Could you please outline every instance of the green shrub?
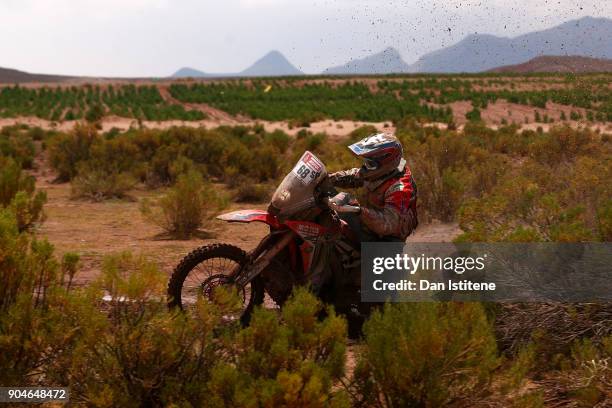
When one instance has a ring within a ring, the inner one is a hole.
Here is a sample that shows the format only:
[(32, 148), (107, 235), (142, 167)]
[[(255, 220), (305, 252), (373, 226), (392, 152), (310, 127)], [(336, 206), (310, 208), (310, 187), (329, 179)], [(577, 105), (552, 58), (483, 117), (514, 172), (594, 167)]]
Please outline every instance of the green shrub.
[(0, 156), (0, 205), (5, 206), (9, 205), (19, 190), (31, 193), (34, 191), (34, 178), (25, 174), (22, 170), (20, 165), (11, 158), (7, 158)]
[(256, 184), (250, 183), (244, 180), (238, 187), (235, 194), (234, 199), (235, 201), (240, 203), (245, 202), (255, 202), (255, 203), (268, 201), (271, 196), (271, 191), (270, 186), (266, 185)]
[[(97, 331), (83, 331), (72, 351), (72, 358), (59, 362), (49, 374), (57, 382), (71, 386), (71, 398), (86, 405), (101, 406), (165, 406), (175, 404), (197, 406), (206, 400), (205, 385), (212, 367), (221, 356), (221, 344), (213, 339), (213, 328), (219, 323), (221, 316), (211, 305), (201, 303), (193, 315), (175, 314), (168, 311), (163, 296), (167, 276), (152, 263), (140, 257), (125, 253), (106, 257), (103, 264), (102, 275), (98, 283), (98, 298), (105, 292), (108, 299), (106, 303), (107, 315), (99, 311), (96, 316)], [(89, 322), (80, 319), (77, 327), (92, 327)]]
[(481, 121), (481, 113), (479, 109), (475, 107), (473, 109), (465, 114), (466, 119), (471, 122), (476, 122)]
[(63, 324), (67, 319), (60, 307), (70, 302), (59, 284), (60, 278), (57, 262), (53, 256), (53, 247), (46, 241), (38, 241), (33, 239), (30, 234), (21, 233), (14, 213), (9, 208), (0, 210), (0, 281), (0, 349), (0, 384), (7, 385), (14, 384), (35, 385), (54, 359), (73, 342), (74, 328)]
[(447, 134), (442, 137), (428, 137), (424, 143), (415, 144), (409, 142), (406, 149), (410, 152), (410, 163), (412, 172), (419, 187), (419, 210), (425, 219), (433, 217), (445, 221), (449, 221), (453, 219), (456, 211), (462, 200), (465, 192), (470, 190), (470, 181), (468, 171), (464, 166), (469, 157), (470, 147), (468, 143), (462, 135)]
[(39, 128), (34, 128), (30, 130), (25, 130), (16, 125), (14, 126), (3, 127), (0, 132), (0, 156), (11, 157), (25, 169), (30, 169), (33, 167), (36, 150), (35, 146), (33, 142), (37, 134), (32, 131)]
[(597, 214), (598, 220), (599, 238), (604, 242), (612, 242), (612, 200), (607, 200), (598, 210)]
[(30, 230), (35, 224), (44, 220), (43, 206), (47, 200), (47, 196), (45, 192), (39, 191), (34, 194), (19, 190), (11, 202), (10, 207), (15, 214), (18, 226), (20, 231)]
[(348, 140), (351, 142), (355, 142), (360, 140), (366, 137), (379, 133), (378, 129), (376, 127), (369, 125), (365, 125), (367, 126), (362, 126), (352, 131), (348, 136)]
[(180, 175), (175, 186), (173, 187), (154, 205), (147, 201), (142, 201), (141, 212), (147, 220), (159, 226), (172, 236), (181, 239), (187, 239), (202, 228), (208, 227), (215, 213), (224, 207), (225, 203), (211, 184), (204, 182), (202, 177), (198, 172), (191, 171), (186, 174)]
[(223, 317), (235, 313), (241, 302), (230, 292), (219, 290), (214, 303), (201, 299), (190, 313), (168, 311), (164, 296), (167, 277), (152, 263), (140, 256), (124, 253), (105, 257), (99, 280), (85, 289), (66, 289), (78, 265), (78, 255), (66, 255), (60, 266), (53, 256), (53, 247), (46, 242), (32, 241), (29, 235), (19, 233), (14, 218), (9, 210), (0, 210), (0, 278), (4, 284), (0, 288), (0, 380), (3, 384), (61, 386), (70, 386), (72, 403), (101, 407), (182, 406), (262, 406), (349, 407), (347, 395), (333, 386), (345, 372), (346, 323), (329, 308), (326, 319), (319, 319), (324, 307), (314, 296), (303, 290), (297, 291), (286, 304), (280, 317), (274, 310), (257, 309), (249, 328), (241, 330), (238, 324), (227, 323)]
[(213, 371), (209, 387), (209, 405), (218, 407), (249, 406), (294, 407), (349, 407), (349, 402), (345, 393), (334, 389), (334, 382), (339, 380), (344, 373), (347, 323), (328, 308), (326, 317), (323, 321), (318, 317), (324, 309), (320, 301), (303, 289), (297, 289), (283, 307), (280, 318), (273, 310), (256, 309), (249, 327), (240, 332), (229, 350), (229, 361), (217, 365)]
[(516, 391), (523, 387), (532, 372), (536, 366), (537, 362), (536, 356), (537, 350), (533, 343), (529, 343), (520, 349), (512, 361), (508, 369), (505, 369), (502, 389), (505, 394)]
[(87, 121), (92, 123), (100, 121), (104, 116), (104, 109), (101, 105), (97, 104), (91, 106), (84, 116)]
[(5, 207), (10, 207), (16, 218), (19, 231), (23, 231), (32, 228), (36, 222), (40, 222), (44, 219), (43, 206), (47, 198), (46, 193), (41, 191), (35, 191), (35, 181), (33, 177), (25, 174), (21, 169), (20, 165), (10, 158), (4, 158), (0, 156), (0, 208)]
[(66, 285), (67, 289), (70, 289), (74, 278), (78, 270), (80, 263), (80, 257), (77, 253), (67, 252), (62, 256), (61, 267), (61, 277), (62, 275), (61, 284)]
[(80, 125), (76, 125), (73, 131), (67, 134), (57, 135), (49, 141), (48, 158), (50, 164), (57, 173), (57, 177), (58, 181), (68, 181), (77, 175), (77, 167), (80, 162), (87, 160), (90, 156), (90, 149), (99, 137), (96, 129), (92, 126)]
[(110, 198), (124, 198), (129, 190), (133, 188), (136, 182), (130, 174), (125, 172), (119, 173), (119, 172), (98, 167), (87, 162), (81, 162), (77, 168), (77, 174), (73, 179), (71, 184), (73, 197), (80, 198), (88, 198), (95, 201), (99, 201)]
[(476, 396), (488, 382), (492, 371), (498, 364), (495, 341), (492, 328), (481, 305), (476, 303), (407, 303), (395, 305), (387, 304), (382, 312), (376, 311), (364, 325), (365, 343), (355, 373), (358, 394), (366, 405), (389, 407), (420, 406), (441, 406)]

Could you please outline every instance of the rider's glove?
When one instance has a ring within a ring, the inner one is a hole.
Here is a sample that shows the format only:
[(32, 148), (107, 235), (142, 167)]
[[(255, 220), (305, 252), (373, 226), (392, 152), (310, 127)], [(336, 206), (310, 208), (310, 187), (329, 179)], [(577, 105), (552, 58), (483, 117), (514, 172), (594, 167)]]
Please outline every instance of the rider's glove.
[(328, 203), (329, 207), (339, 213), (360, 213), (361, 209), (357, 200), (352, 197), (347, 192), (342, 192), (329, 199)]
[(346, 170), (333, 173), (328, 176), (330, 181), (333, 186), (343, 188), (355, 188), (359, 187), (363, 184), (363, 180), (360, 173), (360, 169), (356, 168), (354, 169)]

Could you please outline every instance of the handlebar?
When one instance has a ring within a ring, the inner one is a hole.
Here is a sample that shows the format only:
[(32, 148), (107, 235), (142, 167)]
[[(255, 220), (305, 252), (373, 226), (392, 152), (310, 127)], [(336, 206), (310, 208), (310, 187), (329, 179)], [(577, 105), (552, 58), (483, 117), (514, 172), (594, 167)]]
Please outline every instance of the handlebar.
[(322, 200), (324, 204), (328, 206), (331, 210), (335, 211), (338, 213), (358, 213), (362, 210), (359, 206), (349, 205), (341, 205), (334, 202), (329, 198), (331, 197), (324, 197)]

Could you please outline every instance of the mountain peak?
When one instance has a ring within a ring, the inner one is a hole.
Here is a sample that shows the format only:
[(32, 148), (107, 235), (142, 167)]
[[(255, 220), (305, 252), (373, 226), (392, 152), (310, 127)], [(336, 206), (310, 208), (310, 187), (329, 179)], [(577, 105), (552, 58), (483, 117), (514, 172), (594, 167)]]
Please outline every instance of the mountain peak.
[(375, 54), (359, 59), (352, 60), (342, 65), (326, 69), (323, 74), (335, 75), (358, 74), (383, 74), (407, 72), (409, 67), (402, 59), (398, 50), (392, 47), (388, 47), (383, 50)]
[(272, 50), (259, 59), (249, 67), (238, 74), (240, 76), (288, 76), (303, 75), (303, 73), (290, 63), (282, 53), (276, 50)]
[(203, 72), (193, 68), (185, 67), (180, 69), (171, 76), (177, 78), (193, 77), (194, 78), (209, 77), (241, 77), (264, 76), (290, 76), (303, 75), (303, 73), (292, 65), (280, 51), (272, 50), (267, 53), (246, 69), (237, 73), (212, 74)]
[(612, 20), (605, 18), (584, 17), (579, 19), (568, 21), (559, 25), (543, 30), (520, 35), (512, 38), (502, 37), (486, 34), (470, 34), (454, 45), (429, 53), (419, 58), (417, 62), (411, 66), (411, 71), (436, 73), (445, 72), (481, 72), (502, 66), (519, 64), (541, 55), (564, 55), (585, 56), (599, 58), (612, 58), (612, 44), (609, 40), (612, 36)]
[(200, 77), (204, 77), (209, 75), (201, 71), (188, 67), (182, 67), (173, 74), (172, 77), (179, 78), (186, 78), (193, 77), (193, 78)]
[(398, 56), (400, 55), (398, 50), (395, 48), (390, 46), (386, 48), (382, 51), (382, 53), (387, 54), (397, 54)]

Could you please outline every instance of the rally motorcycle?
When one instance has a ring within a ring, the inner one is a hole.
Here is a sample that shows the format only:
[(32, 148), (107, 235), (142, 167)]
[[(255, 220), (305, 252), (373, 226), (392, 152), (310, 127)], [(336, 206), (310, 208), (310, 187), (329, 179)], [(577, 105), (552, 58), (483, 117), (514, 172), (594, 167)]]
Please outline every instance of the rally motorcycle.
[(196, 302), (199, 296), (211, 298), (217, 286), (230, 286), (236, 288), (243, 302), (242, 310), (238, 318), (247, 325), (255, 305), (263, 304), (266, 293), (275, 304), (281, 307), (296, 286), (310, 286), (325, 303), (332, 304), (337, 312), (345, 315), (349, 322), (349, 332), (358, 331), (372, 305), (360, 302), (360, 244), (356, 235), (340, 217), (339, 213), (358, 212), (358, 207), (351, 205), (347, 197), (341, 204), (334, 200), (338, 195), (329, 180), (325, 165), (313, 153), (306, 151), (292, 170), (284, 179), (274, 193), (267, 210), (242, 210), (219, 215), (218, 219), (235, 223), (263, 222), (269, 226), (270, 231), (254, 249), (247, 253), (237, 246), (226, 244), (213, 244), (200, 247), (188, 254), (175, 269), (168, 284), (169, 306), (185, 309)]

